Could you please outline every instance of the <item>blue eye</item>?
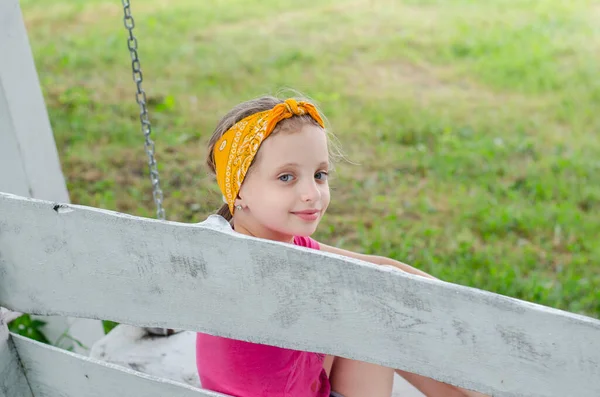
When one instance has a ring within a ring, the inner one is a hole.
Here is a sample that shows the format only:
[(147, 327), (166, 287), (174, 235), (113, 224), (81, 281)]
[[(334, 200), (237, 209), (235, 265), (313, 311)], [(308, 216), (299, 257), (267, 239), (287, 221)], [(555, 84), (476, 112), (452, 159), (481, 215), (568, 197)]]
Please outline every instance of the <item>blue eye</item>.
[(289, 182), (291, 180), (292, 176), (291, 174), (286, 174), (279, 176), (279, 178), (278, 179), (284, 182)]
[(326, 172), (319, 172), (315, 174), (315, 178), (319, 179), (320, 180), (326, 180), (328, 176), (328, 173)]

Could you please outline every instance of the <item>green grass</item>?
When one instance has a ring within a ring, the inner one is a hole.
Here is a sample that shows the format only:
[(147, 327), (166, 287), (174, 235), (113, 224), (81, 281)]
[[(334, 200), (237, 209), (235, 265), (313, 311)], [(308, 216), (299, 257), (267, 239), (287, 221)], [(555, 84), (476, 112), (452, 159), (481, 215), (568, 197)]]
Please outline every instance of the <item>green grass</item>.
[[(600, 318), (600, 126), (600, 80), (597, 76), (600, 59), (600, 3), (587, 0), (523, 0), (357, 1), (327, 0), (290, 7), (291, 2), (274, 0), (164, 1), (133, 2), (145, 87), (148, 94), (168, 219), (186, 222), (200, 222), (221, 204), (217, 188), (203, 167), (206, 142), (219, 117), (238, 102), (285, 87), (293, 87), (317, 99), (350, 158), (361, 165), (340, 164), (332, 182), (332, 206), (315, 238), (349, 249), (397, 258), (449, 281)], [(30, 0), (21, 2), (72, 202), (151, 217), (154, 213), (143, 147), (119, 1)]]

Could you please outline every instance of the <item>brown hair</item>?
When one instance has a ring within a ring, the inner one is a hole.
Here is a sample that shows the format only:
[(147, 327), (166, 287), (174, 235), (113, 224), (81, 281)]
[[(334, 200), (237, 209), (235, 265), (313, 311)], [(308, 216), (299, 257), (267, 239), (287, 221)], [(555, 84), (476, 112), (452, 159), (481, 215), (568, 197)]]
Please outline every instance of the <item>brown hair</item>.
[[(215, 163), (213, 155), (214, 146), (219, 139), (235, 124), (241, 120), (253, 114), (271, 109), (277, 105), (285, 101), (273, 96), (264, 96), (244, 102), (236, 106), (225, 115), (218, 123), (208, 144), (208, 150), (206, 164), (212, 174), (216, 176)], [(300, 116), (294, 116), (279, 122), (273, 131), (270, 136), (282, 131), (287, 132), (291, 132), (299, 130), (303, 125), (312, 124), (320, 127), (318, 123), (309, 115), (304, 115)], [(341, 151), (334, 136), (326, 129), (329, 143), (329, 155), (332, 168), (334, 163), (339, 158), (343, 156)], [(232, 215), (227, 204), (224, 204), (217, 212), (217, 214), (223, 216), (226, 220), (231, 221)], [(248, 173), (252, 168), (252, 166), (260, 154), (260, 149), (250, 166)], [(294, 98), (299, 101), (310, 101), (304, 98)]]

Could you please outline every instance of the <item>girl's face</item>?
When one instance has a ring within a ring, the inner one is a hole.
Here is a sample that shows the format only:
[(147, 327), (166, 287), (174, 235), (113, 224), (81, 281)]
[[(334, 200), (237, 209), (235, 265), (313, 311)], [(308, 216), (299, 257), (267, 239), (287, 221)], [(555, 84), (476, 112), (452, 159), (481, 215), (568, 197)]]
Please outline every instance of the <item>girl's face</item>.
[(235, 204), (241, 204), (245, 209), (235, 211), (234, 220), (234, 227), (236, 231), (262, 238), (287, 242), (291, 242), (293, 236), (309, 236), (315, 231), (330, 202), (330, 194), (328, 182), (328, 169), (329, 159), (326, 136), (324, 130), (317, 126), (306, 124), (299, 131), (278, 133), (265, 140), (260, 147), (257, 159), (243, 183)]

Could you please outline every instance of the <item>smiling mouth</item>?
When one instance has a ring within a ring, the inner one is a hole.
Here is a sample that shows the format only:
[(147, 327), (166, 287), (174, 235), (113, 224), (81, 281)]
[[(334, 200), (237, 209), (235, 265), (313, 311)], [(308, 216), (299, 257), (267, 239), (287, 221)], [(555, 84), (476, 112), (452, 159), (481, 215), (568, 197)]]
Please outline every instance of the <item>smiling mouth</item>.
[(304, 220), (311, 221), (318, 219), (320, 212), (319, 210), (306, 210), (304, 211), (292, 212), (292, 214), (296, 215), (302, 219)]
[(313, 214), (318, 213), (321, 211), (316, 209), (310, 209), (312, 210), (308, 210), (300, 211), (293, 212), (291, 213), (298, 214)]

